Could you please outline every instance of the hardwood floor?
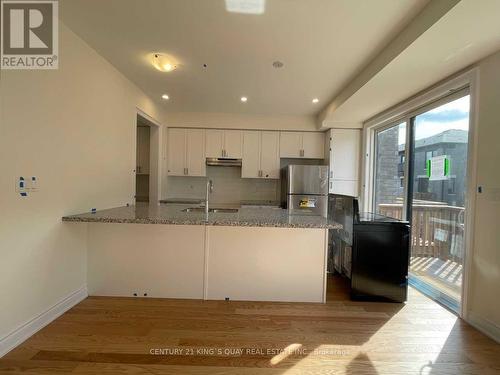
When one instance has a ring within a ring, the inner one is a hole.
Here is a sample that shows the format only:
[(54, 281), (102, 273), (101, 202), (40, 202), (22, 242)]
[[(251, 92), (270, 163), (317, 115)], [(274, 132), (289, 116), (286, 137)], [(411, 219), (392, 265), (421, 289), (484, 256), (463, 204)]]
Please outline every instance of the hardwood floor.
[(0, 360), (0, 373), (59, 374), (261, 374), (269, 375), (335, 374), (500, 374), (500, 346), (431, 300), (410, 288), (408, 304), (353, 302), (348, 299), (345, 280), (333, 277), (329, 282), (328, 304), (203, 301), (89, 297)]

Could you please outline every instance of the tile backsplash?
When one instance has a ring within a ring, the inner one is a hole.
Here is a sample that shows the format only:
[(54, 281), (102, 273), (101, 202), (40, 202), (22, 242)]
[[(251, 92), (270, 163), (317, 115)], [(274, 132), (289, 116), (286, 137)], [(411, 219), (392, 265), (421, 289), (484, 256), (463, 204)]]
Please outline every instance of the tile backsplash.
[(221, 167), (207, 166), (207, 177), (169, 177), (167, 185), (167, 199), (176, 198), (197, 198), (204, 199), (207, 178), (211, 179), (214, 185), (213, 191), (210, 197), (210, 201), (214, 203), (225, 204), (238, 204), (242, 201), (257, 200), (255, 201), (268, 200), (275, 201), (279, 200), (279, 180), (249, 179), (241, 179), (241, 167)]

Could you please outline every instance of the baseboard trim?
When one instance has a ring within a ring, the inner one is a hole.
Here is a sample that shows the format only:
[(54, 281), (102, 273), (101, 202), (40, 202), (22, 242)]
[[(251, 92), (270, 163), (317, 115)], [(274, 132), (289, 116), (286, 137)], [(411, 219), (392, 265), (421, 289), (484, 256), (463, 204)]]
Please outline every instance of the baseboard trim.
[(480, 331), (494, 340), (498, 343), (500, 343), (500, 327), (493, 323), (476, 315), (475, 313), (469, 312), (467, 316), (467, 322)]
[(67, 296), (44, 312), (40, 314), (0, 339), (0, 358), (12, 350), (37, 332), (74, 306), (83, 300), (88, 297), (87, 287), (85, 286)]

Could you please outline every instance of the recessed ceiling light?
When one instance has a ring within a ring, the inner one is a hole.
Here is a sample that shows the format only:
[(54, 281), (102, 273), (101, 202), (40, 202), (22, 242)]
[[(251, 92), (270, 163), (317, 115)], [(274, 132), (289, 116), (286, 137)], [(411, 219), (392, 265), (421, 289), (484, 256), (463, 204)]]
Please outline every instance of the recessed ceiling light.
[(319, 99), (318, 98), (314, 98), (313, 100), (312, 98), (312, 103), (318, 103), (319, 101)]
[(162, 99), (167, 100), (169, 100), (169, 96), (167, 94), (163, 94), (162, 97)]
[(263, 14), (265, 11), (265, 6), (266, 0), (225, 0), (226, 6), (226, 10), (229, 12), (248, 14)]
[(170, 72), (176, 69), (177, 67), (176, 63), (174, 62), (172, 58), (164, 54), (159, 53), (155, 53), (153, 54), (152, 65), (158, 70), (164, 72)]
[(241, 99), (241, 102), (247, 102), (248, 98), (247, 100), (247, 97), (241, 97), (240, 101)]
[(272, 65), (273, 65), (274, 68), (282, 68), (284, 66), (283, 62), (279, 61), (274, 61)]

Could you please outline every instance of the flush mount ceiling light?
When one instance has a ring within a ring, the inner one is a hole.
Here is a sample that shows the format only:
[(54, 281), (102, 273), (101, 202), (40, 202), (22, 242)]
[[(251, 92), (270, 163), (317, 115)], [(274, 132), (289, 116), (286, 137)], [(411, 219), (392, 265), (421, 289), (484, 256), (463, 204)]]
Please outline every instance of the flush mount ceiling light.
[(266, 0), (225, 0), (226, 8), (228, 12), (236, 13), (249, 14), (263, 14), (265, 10), (265, 4)]
[(314, 98), (313, 100), (312, 98), (312, 103), (318, 103), (319, 101), (319, 99), (318, 98)]
[(158, 70), (164, 72), (170, 72), (176, 69), (178, 67), (177, 66), (173, 59), (169, 56), (165, 54), (158, 53), (154, 53), (153, 56), (152, 61), (152, 65)]
[(240, 101), (241, 99), (241, 102), (247, 102), (248, 98), (246, 97), (241, 97)]
[(169, 96), (167, 94), (163, 94), (162, 97), (162, 99), (167, 100), (169, 100)]

